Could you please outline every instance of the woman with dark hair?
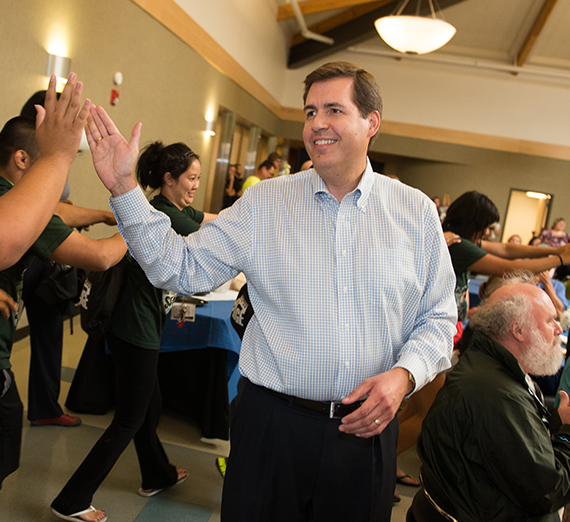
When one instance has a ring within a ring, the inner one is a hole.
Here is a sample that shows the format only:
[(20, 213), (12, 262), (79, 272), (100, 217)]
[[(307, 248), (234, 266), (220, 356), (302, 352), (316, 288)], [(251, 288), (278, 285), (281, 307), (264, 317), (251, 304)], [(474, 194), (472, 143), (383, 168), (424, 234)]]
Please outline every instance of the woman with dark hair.
[[(127, 271), (127, 278), (106, 338), (116, 369), (116, 389), (117, 405), (113, 421), (52, 504), (52, 513), (65, 520), (105, 521), (105, 513), (90, 506), (94, 494), (130, 441), (134, 440), (142, 476), (142, 485), (138, 492), (141, 496), (150, 497), (170, 486), (181, 483), (189, 473), (170, 464), (156, 432), (162, 403), (157, 374), (157, 368), (160, 340), (166, 316), (174, 300), (174, 294), (153, 287), (138, 264), (131, 257)], [(217, 215), (204, 213), (190, 207), (199, 184), (201, 168), (198, 156), (185, 144), (177, 143), (165, 147), (159, 142), (154, 142), (143, 151), (136, 168), (137, 178), (143, 188), (161, 189), (151, 201), (152, 206), (169, 216), (172, 228), (180, 235), (187, 235), (198, 230), (202, 222), (214, 220)]]
[(451, 232), (461, 236), (461, 241), (448, 246), (457, 281), (456, 286), (456, 301), (458, 309), (458, 319), (462, 322), (467, 318), (468, 302), (468, 291), (470, 272), (474, 271), (481, 274), (502, 276), (520, 270), (524, 270), (537, 274), (564, 265), (570, 264), (570, 245), (556, 248), (537, 247), (510, 243), (499, 243), (482, 240), (491, 225), (499, 221), (500, 217), (497, 207), (486, 195), (474, 191), (463, 194), (450, 205), (442, 225), (444, 232)]

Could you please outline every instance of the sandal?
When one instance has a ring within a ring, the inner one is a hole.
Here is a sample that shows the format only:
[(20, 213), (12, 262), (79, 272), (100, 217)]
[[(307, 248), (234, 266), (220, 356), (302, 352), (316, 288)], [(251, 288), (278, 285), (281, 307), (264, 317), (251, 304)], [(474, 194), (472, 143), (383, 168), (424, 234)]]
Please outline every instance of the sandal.
[[(164, 488), (144, 489), (141, 487), (138, 491), (139, 495), (147, 498), (151, 497), (161, 492)], [(181, 469), (177, 469), (179, 479), (172, 485), (176, 485), (180, 484), (185, 481), (188, 477), (188, 471)], [(102, 521), (97, 521), (100, 522)]]
[[(80, 516), (94, 511), (99, 511), (91, 505), (88, 509), (69, 515), (65, 515), (56, 511), (52, 506), (51, 511), (56, 517), (71, 522), (88, 522)], [(103, 515), (103, 517), (94, 522), (107, 522), (107, 516)]]
[(419, 481), (413, 477), (408, 474), (403, 474), (405, 475), (397, 476), (395, 481), (399, 484), (411, 487), (419, 487), (420, 485)]

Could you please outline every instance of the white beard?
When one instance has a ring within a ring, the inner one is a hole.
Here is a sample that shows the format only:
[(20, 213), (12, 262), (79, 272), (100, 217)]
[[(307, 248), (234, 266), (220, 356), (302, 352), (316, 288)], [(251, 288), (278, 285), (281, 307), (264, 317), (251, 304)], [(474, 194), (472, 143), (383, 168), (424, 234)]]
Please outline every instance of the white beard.
[(564, 359), (564, 354), (561, 347), (561, 340), (558, 336), (555, 345), (548, 344), (543, 336), (539, 331), (532, 329), (529, 347), (524, 354), (520, 355), (520, 363), (522, 367), (526, 369), (528, 373), (537, 376), (548, 376), (556, 374), (560, 368)]

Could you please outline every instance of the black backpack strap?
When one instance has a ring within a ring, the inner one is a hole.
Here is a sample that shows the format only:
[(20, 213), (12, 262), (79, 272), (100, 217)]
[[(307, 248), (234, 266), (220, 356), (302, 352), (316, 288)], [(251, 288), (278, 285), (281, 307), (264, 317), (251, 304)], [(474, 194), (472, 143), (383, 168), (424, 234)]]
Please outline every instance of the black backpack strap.
[(231, 323), (241, 339), (243, 339), (247, 326), (254, 312), (249, 296), (247, 285), (247, 283), (242, 286), (239, 292), (233, 307), (231, 315)]

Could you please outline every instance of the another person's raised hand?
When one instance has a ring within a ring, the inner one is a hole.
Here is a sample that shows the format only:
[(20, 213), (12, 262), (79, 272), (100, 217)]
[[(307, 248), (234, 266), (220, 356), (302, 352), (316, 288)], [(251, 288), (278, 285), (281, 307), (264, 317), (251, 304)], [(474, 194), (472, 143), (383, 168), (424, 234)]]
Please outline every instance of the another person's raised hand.
[(133, 129), (129, 142), (122, 136), (112, 120), (103, 108), (99, 106), (91, 108), (86, 133), (96, 171), (102, 182), (114, 197), (124, 194), (137, 186), (133, 176), (138, 156), (139, 148), (140, 133), (142, 124), (138, 122)]
[(36, 136), (40, 157), (43, 161), (47, 158), (65, 162), (67, 169), (75, 157), (79, 148), (82, 133), (88, 116), (91, 103), (87, 99), (81, 107), (81, 96), (84, 85), (78, 81), (76, 73), (71, 73), (58, 101), (56, 91), (56, 78), (51, 75), (45, 99), (44, 107), (36, 105), (37, 114), (36, 121)]

